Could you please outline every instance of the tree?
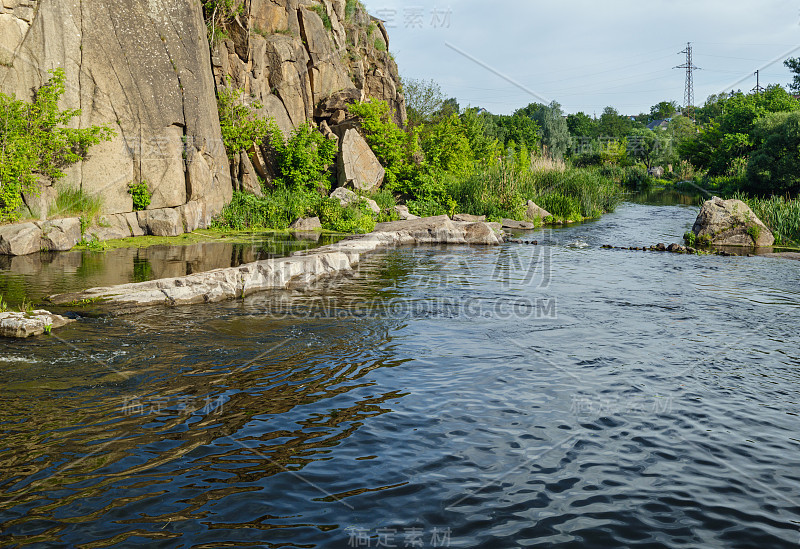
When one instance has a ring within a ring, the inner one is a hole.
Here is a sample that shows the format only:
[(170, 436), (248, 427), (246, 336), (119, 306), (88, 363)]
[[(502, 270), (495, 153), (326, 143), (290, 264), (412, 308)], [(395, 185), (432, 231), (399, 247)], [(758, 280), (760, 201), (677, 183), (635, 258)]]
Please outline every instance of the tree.
[(408, 121), (409, 127), (414, 127), (431, 121), (434, 117), (442, 108), (445, 101), (444, 95), (438, 83), (432, 80), (403, 79), (402, 84), (403, 88), (403, 92), (406, 102)]
[(542, 107), (535, 111), (532, 117), (535, 122), (541, 127), (542, 137), (541, 142), (543, 150), (549, 156), (554, 159), (562, 159), (567, 151), (571, 142), (569, 130), (560, 105), (554, 101), (550, 105)]
[(436, 113), (436, 117), (447, 118), (455, 114), (456, 115), (460, 114), (461, 111), (460, 106), (456, 98), (449, 98), (444, 101), (440, 110)]
[(770, 114), (758, 120), (755, 124), (753, 135), (756, 147), (747, 164), (747, 183), (752, 191), (763, 194), (797, 193), (800, 189), (800, 154), (800, 112), (781, 112)]
[(785, 61), (784, 64), (794, 74), (793, 80), (789, 85), (790, 90), (796, 94), (800, 93), (800, 58), (790, 58)]
[(674, 117), (676, 112), (680, 109), (676, 101), (662, 101), (651, 107), (650, 115), (649, 119), (651, 122), (657, 120), (663, 120)]
[(660, 131), (656, 132), (645, 127), (644, 129), (636, 129), (632, 131), (632, 135), (628, 137), (627, 148), (628, 156), (638, 160), (645, 164), (648, 170), (655, 165), (659, 164), (665, 159), (669, 152), (669, 137)]
[(597, 137), (597, 122), (582, 111), (577, 113), (568, 115), (566, 122), (570, 134), (575, 137)]
[(612, 107), (608, 106), (604, 110), (598, 122), (599, 133), (603, 137), (618, 139), (625, 137), (629, 132), (632, 125), (630, 120), (626, 117), (621, 115)]

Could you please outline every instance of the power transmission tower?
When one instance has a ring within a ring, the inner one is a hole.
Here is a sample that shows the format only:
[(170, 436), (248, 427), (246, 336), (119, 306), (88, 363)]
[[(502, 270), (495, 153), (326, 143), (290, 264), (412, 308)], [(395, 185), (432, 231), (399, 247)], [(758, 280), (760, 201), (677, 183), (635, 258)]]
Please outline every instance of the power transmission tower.
[(689, 118), (694, 120), (694, 96), (693, 75), (693, 71), (698, 70), (700, 68), (693, 65), (692, 50), (691, 42), (688, 42), (685, 50), (678, 53), (686, 55), (686, 62), (682, 65), (673, 68), (686, 70), (685, 104), (686, 113)]
[(758, 70), (754, 73), (757, 78), (757, 82), (756, 87), (751, 90), (751, 92), (758, 94), (762, 93), (766, 89), (764, 87), (760, 86), (760, 70)]

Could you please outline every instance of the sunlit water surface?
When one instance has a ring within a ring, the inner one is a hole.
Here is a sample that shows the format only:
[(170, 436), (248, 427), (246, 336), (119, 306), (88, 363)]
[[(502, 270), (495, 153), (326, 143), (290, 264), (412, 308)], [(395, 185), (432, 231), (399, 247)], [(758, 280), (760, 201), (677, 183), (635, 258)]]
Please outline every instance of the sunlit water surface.
[(404, 248), (368, 256), (355, 276), (327, 282), (310, 291), (265, 293), (235, 302), (173, 309), (155, 308), (131, 316), (82, 319), (50, 336), (18, 342), (0, 340), (0, 545), (51, 547), (488, 547), (796, 547), (800, 541), (800, 263), (777, 259), (694, 256), (598, 249), (603, 244), (630, 246), (677, 242), (696, 217), (697, 207), (626, 204), (597, 222), (527, 235), (540, 246)]

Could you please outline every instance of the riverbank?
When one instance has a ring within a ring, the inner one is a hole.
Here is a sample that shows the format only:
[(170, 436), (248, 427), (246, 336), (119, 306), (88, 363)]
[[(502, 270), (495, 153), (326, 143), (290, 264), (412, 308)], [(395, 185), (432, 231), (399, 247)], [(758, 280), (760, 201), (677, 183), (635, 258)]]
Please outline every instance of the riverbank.
[(82, 292), (53, 295), (47, 300), (55, 306), (69, 307), (100, 304), (116, 306), (115, 313), (120, 314), (141, 307), (160, 305), (173, 306), (215, 302), (245, 297), (256, 292), (293, 287), (302, 288), (323, 278), (352, 270), (363, 255), (379, 249), (402, 245), (453, 244), (498, 245), (503, 239), (489, 224), (481, 222), (473, 223), (452, 221), (446, 215), (428, 218), (377, 224), (375, 232), (345, 239), (339, 242), (308, 251), (295, 252), (291, 257), (254, 262), (233, 268), (221, 269), (180, 277), (91, 289)]

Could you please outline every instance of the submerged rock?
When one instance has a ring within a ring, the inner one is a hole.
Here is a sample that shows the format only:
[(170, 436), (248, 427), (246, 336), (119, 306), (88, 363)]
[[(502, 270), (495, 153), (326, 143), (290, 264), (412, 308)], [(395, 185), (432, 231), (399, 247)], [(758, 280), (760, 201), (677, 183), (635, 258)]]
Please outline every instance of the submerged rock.
[(0, 313), (0, 336), (11, 338), (26, 338), (47, 333), (54, 329), (60, 328), (69, 323), (75, 321), (43, 310), (37, 310), (28, 313), (22, 312), (6, 312)]
[(704, 203), (693, 227), (693, 231), (700, 241), (705, 241), (712, 245), (729, 246), (768, 247), (773, 245), (775, 240), (772, 233), (744, 202), (735, 199), (723, 200), (718, 197), (714, 197)]

